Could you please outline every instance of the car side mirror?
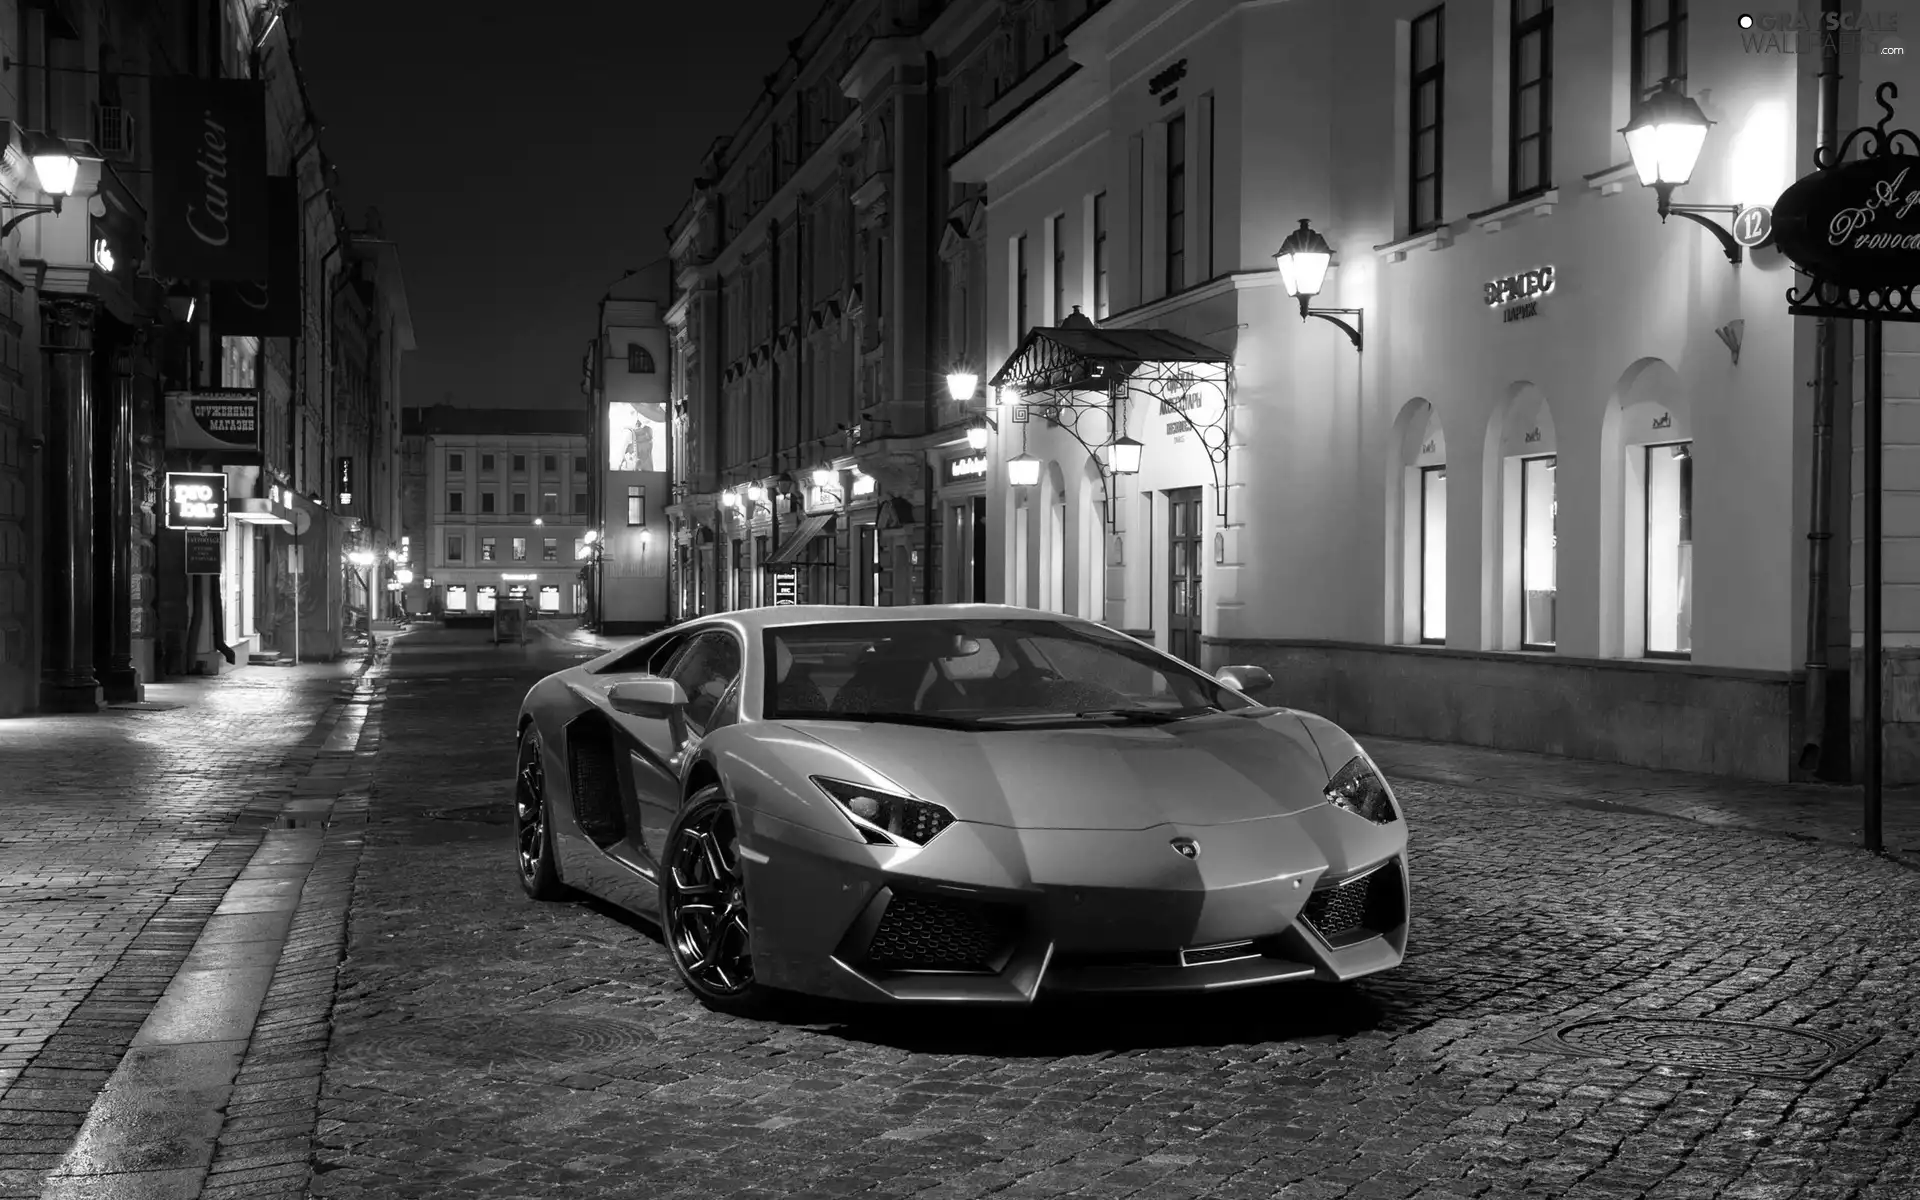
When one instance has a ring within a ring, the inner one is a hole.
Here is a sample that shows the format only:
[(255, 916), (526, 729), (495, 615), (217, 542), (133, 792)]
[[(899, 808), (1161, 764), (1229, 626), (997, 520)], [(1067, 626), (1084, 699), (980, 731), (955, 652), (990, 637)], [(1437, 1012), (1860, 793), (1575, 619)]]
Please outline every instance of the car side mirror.
[(1273, 684), (1272, 676), (1265, 668), (1251, 665), (1222, 666), (1216, 673), (1216, 679), (1223, 684), (1244, 694), (1253, 695), (1269, 690)]
[(663, 677), (649, 677), (616, 683), (608, 693), (609, 703), (618, 711), (638, 716), (670, 720), (684, 710), (689, 701), (679, 683), (672, 679)]

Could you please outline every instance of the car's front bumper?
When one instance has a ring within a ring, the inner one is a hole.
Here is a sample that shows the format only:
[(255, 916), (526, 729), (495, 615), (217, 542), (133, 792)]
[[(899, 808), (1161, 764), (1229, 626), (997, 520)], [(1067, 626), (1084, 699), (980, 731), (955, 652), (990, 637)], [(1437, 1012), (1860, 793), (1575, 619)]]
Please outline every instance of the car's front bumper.
[[(1404, 825), (1376, 826), (1324, 805), (1300, 814), (1205, 828), (1160, 827), (1141, 831), (1023, 831), (959, 823), (918, 851), (867, 846), (777, 822), (749, 821), (747, 877), (757, 970), (764, 983), (803, 992), (873, 1002), (1030, 1003), (1042, 994), (1218, 991), (1298, 979), (1348, 980), (1395, 967), (1405, 954), (1409, 910)], [(1168, 843), (1183, 836), (1202, 844), (1198, 858), (1184, 859)]]

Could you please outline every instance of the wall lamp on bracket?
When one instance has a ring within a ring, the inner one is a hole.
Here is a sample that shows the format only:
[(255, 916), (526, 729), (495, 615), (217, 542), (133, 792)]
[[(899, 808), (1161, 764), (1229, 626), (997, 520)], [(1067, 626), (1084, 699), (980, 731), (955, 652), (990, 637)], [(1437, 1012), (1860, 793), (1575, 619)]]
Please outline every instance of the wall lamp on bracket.
[(1621, 129), (1641, 184), (1656, 189), (1659, 215), (1664, 223), (1669, 215), (1679, 215), (1702, 226), (1717, 238), (1731, 263), (1738, 266), (1743, 260), (1743, 249), (1732, 233), (1712, 218), (1722, 214), (1737, 224), (1743, 205), (1691, 205), (1671, 203), (1672, 190), (1688, 183), (1697, 163), (1707, 132), (1712, 124), (1694, 100), (1686, 96), (1672, 80), (1635, 106), (1629, 124)]
[[(1287, 237), (1275, 254), (1275, 261), (1288, 295), (1297, 298), (1303, 323), (1310, 315), (1335, 325), (1345, 332), (1357, 351), (1363, 351), (1364, 312), (1360, 309), (1318, 309), (1310, 307), (1310, 300), (1319, 293), (1332, 258), (1332, 249), (1325, 239), (1311, 228), (1309, 220), (1301, 219), (1298, 228)], [(1355, 318), (1352, 324), (1341, 318), (1349, 316)]]
[(35, 205), (0, 204), (0, 208), (22, 210), (0, 225), (0, 237), (6, 236), (26, 220), (35, 216), (61, 212), (63, 200), (74, 192), (80, 164), (65, 140), (48, 134), (26, 133), (23, 137), (25, 151), (32, 164), (41, 191), (52, 197), (51, 204)]

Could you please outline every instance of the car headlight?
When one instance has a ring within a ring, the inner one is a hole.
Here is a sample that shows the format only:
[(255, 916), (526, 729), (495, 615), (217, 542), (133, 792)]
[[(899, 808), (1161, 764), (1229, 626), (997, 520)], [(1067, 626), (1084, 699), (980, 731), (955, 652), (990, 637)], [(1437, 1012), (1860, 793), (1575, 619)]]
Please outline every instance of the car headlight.
[(1377, 824), (1390, 824), (1398, 818), (1387, 784), (1364, 756), (1356, 756), (1329, 780), (1323, 792), (1328, 802)]
[(811, 777), (813, 783), (827, 795), (870, 843), (885, 845), (901, 842), (917, 846), (925, 845), (955, 821), (952, 813), (938, 804), (873, 788), (865, 785), (821, 777)]

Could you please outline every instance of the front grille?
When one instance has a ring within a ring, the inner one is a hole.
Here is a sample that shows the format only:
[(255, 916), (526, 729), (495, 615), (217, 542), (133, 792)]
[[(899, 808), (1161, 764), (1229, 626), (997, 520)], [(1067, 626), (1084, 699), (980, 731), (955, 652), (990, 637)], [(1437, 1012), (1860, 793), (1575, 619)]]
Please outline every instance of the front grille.
[(1302, 911), (1302, 918), (1321, 938), (1332, 944), (1339, 945), (1390, 932), (1404, 920), (1405, 901), (1398, 861), (1394, 860), (1359, 877), (1315, 890)]
[(890, 899), (867, 950), (867, 962), (882, 969), (988, 973), (999, 969), (1019, 930), (1018, 910), (1011, 906), (974, 901), (896, 893)]
[(1260, 957), (1261, 952), (1251, 940), (1242, 942), (1187, 949), (1181, 952), (1182, 965), (1189, 967), (1207, 965)]

